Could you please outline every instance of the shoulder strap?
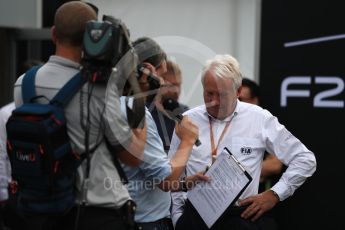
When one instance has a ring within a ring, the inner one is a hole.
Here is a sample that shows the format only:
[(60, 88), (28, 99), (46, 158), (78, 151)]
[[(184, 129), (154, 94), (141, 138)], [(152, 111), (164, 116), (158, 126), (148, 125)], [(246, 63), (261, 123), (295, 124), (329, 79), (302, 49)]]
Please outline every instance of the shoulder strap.
[(56, 103), (62, 106), (63, 107), (67, 105), (68, 103), (73, 97), (80, 89), (84, 84), (87, 81), (82, 77), (80, 72), (79, 72), (71, 78), (58, 92), (51, 101), (51, 104)]
[(28, 70), (25, 74), (22, 81), (22, 88), (21, 86), (22, 91), (22, 95), (23, 103), (30, 103), (33, 97), (34, 98), (36, 95), (35, 84), (35, 80), (36, 74), (41, 65), (37, 65), (39, 66), (35, 66)]
[(117, 151), (110, 143), (106, 136), (104, 136), (105, 142), (108, 149), (112, 155), (113, 160), (113, 164), (114, 164), (117, 170), (121, 180), (124, 185), (128, 184), (128, 179), (125, 172), (124, 171), (119, 161), (116, 152), (117, 154)]
[[(62, 87), (51, 101), (51, 103), (57, 103), (64, 107), (72, 98), (75, 94), (83, 85), (86, 81), (81, 75), (79, 71), (74, 77), (73, 77)], [(35, 96), (36, 98), (35, 80), (36, 74), (41, 65), (38, 65), (33, 67), (25, 73), (25, 74), (22, 81), (22, 93), (23, 103), (30, 103)]]

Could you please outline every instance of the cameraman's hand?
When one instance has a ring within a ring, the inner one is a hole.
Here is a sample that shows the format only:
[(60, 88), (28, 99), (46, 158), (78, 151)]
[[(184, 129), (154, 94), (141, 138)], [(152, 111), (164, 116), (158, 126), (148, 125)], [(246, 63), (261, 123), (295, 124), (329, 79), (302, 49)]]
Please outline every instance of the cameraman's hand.
[(142, 63), (145, 68), (142, 75), (140, 79), (145, 79), (146, 81), (147, 76), (151, 74), (155, 76), (157, 76), (156, 68), (151, 64), (147, 62), (144, 62)]
[(194, 145), (195, 141), (197, 140), (199, 131), (198, 126), (193, 123), (186, 114), (181, 121), (182, 122), (177, 123), (175, 127), (175, 131), (177, 136), (180, 138), (181, 142), (186, 142), (192, 145)]
[(138, 81), (140, 85), (140, 87), (145, 96), (147, 96), (151, 94), (159, 94), (159, 88), (151, 89), (149, 81), (149, 75), (154, 76), (155, 79), (158, 80), (160, 85), (164, 84), (164, 80), (160, 77), (157, 76), (157, 73), (155, 68), (152, 64), (145, 62), (142, 64), (144, 67), (142, 71), (142, 74), (139, 79)]

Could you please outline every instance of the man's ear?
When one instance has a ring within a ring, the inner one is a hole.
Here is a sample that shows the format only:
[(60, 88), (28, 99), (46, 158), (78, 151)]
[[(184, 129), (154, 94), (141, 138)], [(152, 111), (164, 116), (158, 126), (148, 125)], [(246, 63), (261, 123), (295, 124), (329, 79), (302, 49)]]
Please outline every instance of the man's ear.
[(56, 44), (56, 39), (57, 41), (56, 36), (56, 30), (55, 26), (52, 26), (51, 29), (51, 38), (54, 44)]
[(241, 90), (242, 90), (242, 86), (240, 86), (237, 91), (237, 98), (239, 98)]

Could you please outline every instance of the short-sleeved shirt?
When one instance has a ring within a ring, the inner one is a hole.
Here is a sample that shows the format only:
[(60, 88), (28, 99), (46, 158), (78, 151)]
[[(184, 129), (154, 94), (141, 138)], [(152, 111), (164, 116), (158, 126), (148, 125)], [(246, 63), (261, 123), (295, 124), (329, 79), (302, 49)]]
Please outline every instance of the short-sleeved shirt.
[[(119, 208), (130, 198), (129, 194), (125, 186), (119, 183), (120, 179), (119, 175), (113, 163), (112, 155), (107, 148), (104, 139), (105, 135), (112, 145), (120, 144), (127, 146), (131, 138), (132, 133), (127, 123), (121, 116), (121, 112), (119, 108), (119, 98), (117, 94), (117, 87), (113, 87), (112, 91), (106, 93), (106, 85), (95, 85), (91, 93), (89, 92), (91, 86), (86, 83), (81, 90), (73, 98), (65, 108), (65, 114), (67, 121), (67, 127), (72, 146), (75, 151), (80, 154), (85, 152), (85, 129), (87, 109), (87, 99), (90, 94), (90, 114), (89, 143), (90, 149), (97, 145), (99, 145), (91, 155), (90, 176), (90, 181), (87, 196), (87, 201), (88, 205), (111, 208)], [(44, 95), (39, 100), (40, 103), (48, 103), (55, 95), (62, 86), (76, 74), (80, 71), (80, 64), (53, 54), (45, 65), (38, 70), (35, 83), (37, 95)], [(77, 180), (77, 198), (80, 203), (82, 191), (81, 190), (86, 171), (86, 159), (78, 169)], [(15, 84), (14, 94), (15, 102), (17, 107), (22, 104), (21, 86), (22, 80), (21, 76)], [(111, 101), (111, 106), (108, 106), (107, 101)], [(106, 98), (106, 95), (113, 99)]]

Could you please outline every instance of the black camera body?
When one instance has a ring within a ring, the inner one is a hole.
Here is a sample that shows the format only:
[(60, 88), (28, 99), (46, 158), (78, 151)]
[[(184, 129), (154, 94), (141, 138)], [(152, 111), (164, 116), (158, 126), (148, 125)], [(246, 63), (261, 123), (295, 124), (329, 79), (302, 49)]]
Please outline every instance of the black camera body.
[[(129, 35), (129, 31), (122, 21), (111, 16), (104, 15), (101, 23), (93, 20), (87, 22), (83, 39), (83, 51), (81, 63), (82, 67), (81, 74), (89, 83), (96, 84), (114, 84), (114, 82), (122, 82), (120, 81), (109, 81), (109, 79), (112, 75), (114, 66), (118, 69), (119, 74), (116, 76), (124, 77), (123, 82), (127, 82), (132, 91), (132, 95), (140, 95), (140, 87), (136, 77), (138, 73), (136, 68), (138, 60), (137, 55), (133, 48)], [(145, 116), (145, 99), (137, 96), (132, 98), (134, 98), (132, 108), (129, 108), (126, 104), (127, 110), (128, 123), (131, 128), (141, 128), (144, 126)], [(132, 57), (129, 63), (122, 63), (122, 58), (128, 61), (125, 57)]]
[(149, 84), (150, 88), (150, 90), (158, 90), (160, 87), (160, 83), (159, 78), (155, 76), (148, 70), (148, 72), (145, 72), (146, 67), (145, 66), (144, 64), (139, 64), (137, 67), (138, 77), (140, 78), (142, 74), (147, 74), (148, 76), (147, 80)]
[(131, 42), (129, 39), (129, 32), (125, 25), (120, 20), (104, 14), (102, 22), (92, 20), (87, 23), (83, 39), (83, 48), (82, 63), (84, 75), (92, 82), (105, 83), (107, 82), (113, 69), (118, 62), (131, 48)]

